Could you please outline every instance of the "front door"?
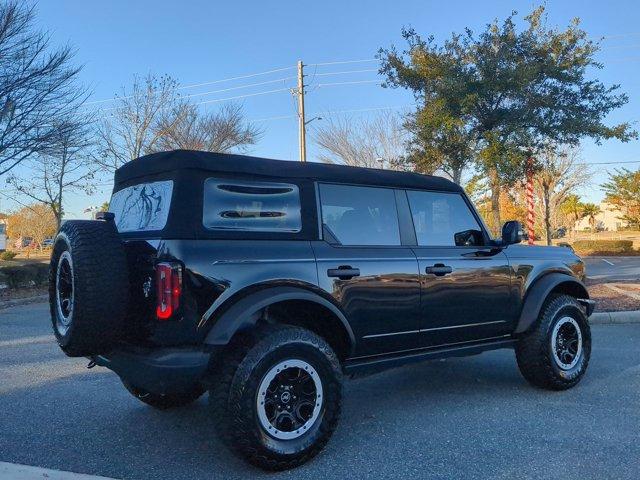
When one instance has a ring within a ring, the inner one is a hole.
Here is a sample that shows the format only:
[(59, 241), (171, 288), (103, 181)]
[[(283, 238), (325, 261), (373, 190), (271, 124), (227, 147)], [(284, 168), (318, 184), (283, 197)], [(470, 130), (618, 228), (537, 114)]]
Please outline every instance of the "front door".
[(402, 244), (394, 189), (327, 184), (320, 184), (319, 188), (323, 227), (324, 240), (312, 243), (317, 263), (319, 283), (324, 290), (330, 293), (341, 306), (353, 330), (357, 343), (355, 356), (364, 356), (408, 349), (416, 347), (420, 308), (420, 288), (417, 259), (411, 248)]
[(458, 193), (415, 191), (407, 191), (418, 246), (414, 247), (419, 265), (421, 289), (421, 310), (419, 334), (419, 344), (427, 347), (455, 344), (461, 344), (508, 335), (512, 330), (515, 319), (517, 303), (512, 296), (510, 266), (507, 258), (500, 248), (490, 245), (487, 236), (463, 195)]

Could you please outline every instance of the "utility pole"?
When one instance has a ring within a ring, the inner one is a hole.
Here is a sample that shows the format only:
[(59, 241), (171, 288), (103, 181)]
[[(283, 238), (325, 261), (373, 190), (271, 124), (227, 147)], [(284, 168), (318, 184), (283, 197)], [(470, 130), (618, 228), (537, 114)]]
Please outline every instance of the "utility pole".
[(306, 162), (306, 128), (304, 104), (304, 84), (303, 63), (300, 59), (297, 64), (298, 78), (297, 90), (298, 100), (299, 136), (299, 158), (301, 162)]

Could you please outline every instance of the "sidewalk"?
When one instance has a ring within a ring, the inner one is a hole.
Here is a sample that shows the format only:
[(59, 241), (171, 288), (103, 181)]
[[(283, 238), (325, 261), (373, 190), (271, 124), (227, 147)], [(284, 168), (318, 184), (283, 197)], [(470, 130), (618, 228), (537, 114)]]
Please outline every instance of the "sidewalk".
[(589, 324), (613, 324), (636, 323), (640, 323), (640, 310), (635, 310), (631, 311), (605, 312), (599, 312), (593, 313), (589, 319)]

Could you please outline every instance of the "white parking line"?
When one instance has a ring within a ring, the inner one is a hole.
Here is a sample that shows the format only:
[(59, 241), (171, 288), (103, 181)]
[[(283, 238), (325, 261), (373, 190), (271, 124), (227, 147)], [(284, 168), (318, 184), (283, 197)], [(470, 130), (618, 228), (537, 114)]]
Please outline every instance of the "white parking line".
[(44, 479), (51, 480), (115, 480), (105, 477), (81, 474), (70, 472), (61, 471), (10, 463), (0, 462), (0, 480), (40, 480)]
[(606, 263), (612, 266), (615, 266), (615, 264), (603, 258), (601, 260)]
[(6, 340), (0, 341), (0, 348), (2, 347), (19, 346), (31, 344), (36, 344), (55, 343), (55, 339), (53, 335), (49, 334), (45, 335), (39, 336), (26, 337), (10, 340)]

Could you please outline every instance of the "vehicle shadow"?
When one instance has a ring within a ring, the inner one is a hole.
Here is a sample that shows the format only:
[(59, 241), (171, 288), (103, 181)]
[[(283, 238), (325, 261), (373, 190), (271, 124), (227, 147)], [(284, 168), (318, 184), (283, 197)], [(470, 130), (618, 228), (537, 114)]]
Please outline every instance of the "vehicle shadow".
[[(158, 411), (141, 403), (126, 392), (114, 374), (101, 375), (79, 375), (42, 383), (35, 387), (15, 389), (0, 397), (0, 424), (5, 426), (5, 433), (0, 438), (0, 452), (5, 452), (0, 460), (121, 478), (244, 478), (263, 474), (230, 454), (217, 438), (209, 413), (207, 395), (189, 406), (169, 411)], [(346, 382), (342, 420), (328, 448), (316, 459), (296, 471), (307, 471), (313, 479), (329, 474), (337, 463), (346, 464), (364, 448), (363, 439), (377, 439), (383, 431), (396, 434), (394, 425), (411, 424), (424, 430), (430, 423), (434, 425), (434, 434), (438, 434), (437, 415), (454, 405), (483, 405), (483, 399), (510, 392), (505, 398), (517, 396), (525, 390), (531, 391), (518, 374), (512, 352), (506, 351), (470, 358), (422, 363)]]

